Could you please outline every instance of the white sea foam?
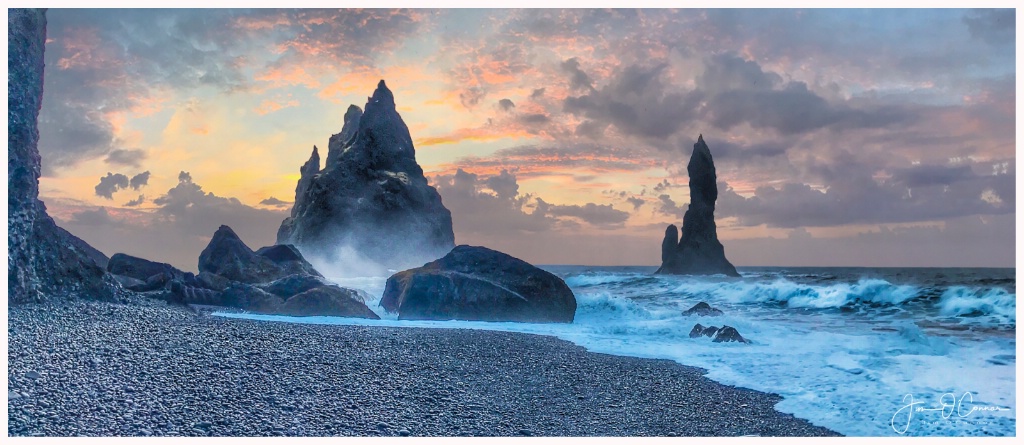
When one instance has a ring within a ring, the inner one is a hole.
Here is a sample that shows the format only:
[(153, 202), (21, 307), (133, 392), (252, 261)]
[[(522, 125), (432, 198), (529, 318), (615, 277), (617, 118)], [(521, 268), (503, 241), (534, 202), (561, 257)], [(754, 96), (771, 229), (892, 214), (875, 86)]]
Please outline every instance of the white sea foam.
[[(377, 307), (386, 277), (335, 279), (339, 284), (359, 288), (377, 298), (367, 304), (385, 319), (369, 320), (328, 317), (288, 317), (244, 314), (228, 316), (306, 323), (482, 329), (553, 335), (601, 353), (676, 360), (680, 363), (708, 369), (708, 377), (722, 383), (777, 393), (785, 398), (776, 408), (847, 435), (891, 436), (906, 427), (905, 435), (1015, 435), (1015, 343), (1012, 337), (956, 331), (941, 336), (914, 323), (928, 317), (928, 310), (919, 314), (898, 309), (921, 296), (922, 290), (910, 285), (895, 285), (880, 279), (807, 284), (783, 278), (758, 281), (748, 279), (651, 277), (639, 274), (590, 272), (566, 277), (577, 298), (577, 312), (573, 324), (492, 323), (457, 321), (401, 321)], [(1013, 329), (1016, 296), (999, 288), (985, 289), (952, 286), (930, 303), (936, 318), (985, 313), (988, 317), (966, 317)], [(958, 398), (968, 391), (974, 399), (960, 412), (967, 412), (971, 407), (1005, 408), (1009, 411), (976, 411), (964, 417), (953, 415), (947, 418), (937, 411), (915, 412), (907, 428), (907, 418), (894, 418), (908, 393), (929, 408), (939, 405), (944, 393), (956, 394)], [(689, 330), (697, 324), (735, 327), (751, 344), (715, 344), (707, 338), (689, 339)], [(681, 310), (703, 300), (726, 311), (724, 317), (683, 316)], [(892, 309), (882, 314), (833, 310), (854, 305), (879, 306)]]

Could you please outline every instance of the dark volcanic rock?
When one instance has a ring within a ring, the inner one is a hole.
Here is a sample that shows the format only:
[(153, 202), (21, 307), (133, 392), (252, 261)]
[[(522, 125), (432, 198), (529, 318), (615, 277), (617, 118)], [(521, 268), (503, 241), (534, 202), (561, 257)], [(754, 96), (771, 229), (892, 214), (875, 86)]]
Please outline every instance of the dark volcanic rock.
[(380, 318), (362, 302), (362, 298), (356, 291), (331, 285), (325, 285), (316, 288), (310, 289), (289, 298), (274, 312), (286, 315), (299, 316), (329, 316), (352, 317), (375, 319)]
[(107, 265), (107, 271), (113, 274), (134, 278), (145, 282), (151, 277), (162, 274), (168, 275), (165, 281), (174, 278), (182, 278), (185, 273), (168, 264), (155, 262), (121, 253), (117, 253), (110, 258)]
[(294, 274), (260, 286), (265, 291), (283, 298), (287, 298), (314, 288), (320, 287), (325, 285), (324, 281), (317, 277), (299, 274)]
[(662, 245), (662, 265), (656, 273), (704, 275), (722, 274), (730, 276), (739, 276), (734, 266), (725, 258), (724, 248), (718, 239), (714, 217), (715, 203), (718, 194), (715, 168), (710, 151), (701, 134), (694, 148), (687, 169), (689, 177), (690, 203), (684, 217), (682, 238), (677, 241), (677, 230), (673, 224), (668, 227)]
[(230, 287), (232, 282), (226, 278), (209, 272), (200, 272), (200, 274), (196, 276), (196, 280), (199, 286), (209, 289), (218, 291), (222, 291)]
[(64, 231), (57, 227), (38, 197), (38, 182), (41, 159), (37, 149), (38, 137), (37, 120), (43, 93), (44, 48), (46, 37), (46, 20), (44, 11), (39, 9), (13, 9), (8, 9), (8, 256), (8, 303), (12, 304), (72, 297), (108, 300), (118, 298), (123, 292), (121, 286), (101, 268), (80, 243), (69, 238)]
[(735, 328), (728, 326), (724, 326), (718, 330), (714, 337), (713, 342), (736, 342), (747, 343), (747, 340), (742, 337)]
[(454, 246), (451, 214), (444, 206), (437, 191), (429, 185), (416, 161), (413, 143), (407, 127), (397, 111), (392, 93), (382, 80), (362, 112), (355, 105), (348, 109), (343, 130), (330, 138), (326, 166), (322, 172), (319, 168), (319, 155), (315, 149), (310, 159), (302, 168), (291, 215), (280, 225), (277, 244), (293, 244), (304, 252), (323, 256), (328, 259), (337, 258), (340, 251), (350, 249), (367, 260), (386, 268), (399, 269), (415, 266), (442, 256)]
[[(319, 276), (317, 272), (295, 251), (287, 246), (261, 248), (262, 256), (254, 252), (227, 226), (222, 225), (215, 233), (209, 244), (201, 253), (199, 259), (199, 270), (222, 276), (230, 280), (251, 284), (269, 282), (296, 273), (302, 273)], [(297, 259), (289, 260), (294, 255)]]
[(687, 316), (693, 315), (702, 316), (718, 316), (723, 315), (722, 311), (716, 308), (712, 307), (706, 302), (699, 302), (688, 310), (684, 311), (682, 315)]
[(689, 338), (698, 338), (702, 336), (713, 337), (718, 330), (718, 328), (713, 326), (705, 327), (699, 323), (694, 326), (689, 334)]
[(533, 322), (572, 322), (576, 308), (576, 301), (572, 292), (560, 278), (509, 255), (482, 247), (459, 245), (442, 258), (418, 268), (396, 273), (388, 279), (380, 305), (390, 312), (398, 312), (400, 319), (448, 319)]
[(268, 293), (257, 287), (250, 285), (236, 282), (220, 294), (220, 301), (218, 305), (230, 307), (234, 307), (264, 313), (274, 313), (284, 301), (281, 297)]
[(693, 328), (689, 334), (689, 338), (712, 337), (712, 341), (717, 343), (724, 342), (735, 342), (748, 343), (748, 341), (741, 336), (735, 328), (728, 326), (724, 326), (720, 328), (713, 326), (705, 327), (698, 323)]
[(81, 254), (93, 260), (96, 265), (103, 269), (106, 269), (109, 259), (106, 255), (83, 240), (75, 236), (66, 230), (58, 226), (56, 228), (61, 237), (69, 243), (69, 247), (77, 251)]

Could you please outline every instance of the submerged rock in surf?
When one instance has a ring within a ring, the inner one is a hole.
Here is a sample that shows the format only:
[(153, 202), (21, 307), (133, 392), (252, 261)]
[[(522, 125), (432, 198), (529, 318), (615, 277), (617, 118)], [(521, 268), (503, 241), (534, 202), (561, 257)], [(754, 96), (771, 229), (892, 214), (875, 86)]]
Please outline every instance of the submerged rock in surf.
[(734, 342), (749, 343), (749, 341), (742, 337), (736, 329), (730, 326), (723, 326), (720, 328), (713, 326), (705, 327), (698, 323), (692, 329), (689, 334), (689, 338), (711, 337), (713, 342), (717, 343), (726, 342)]
[(687, 316), (695, 315), (700, 316), (718, 316), (723, 315), (722, 311), (709, 305), (708, 303), (704, 302), (699, 302), (688, 310), (684, 311), (682, 315)]
[(561, 278), (504, 253), (482, 247), (461, 245), (456, 247), (444, 257), (420, 267), (396, 273), (389, 278), (380, 305), (389, 312), (398, 312), (399, 319), (462, 320), (572, 323), (577, 305), (575, 296)]

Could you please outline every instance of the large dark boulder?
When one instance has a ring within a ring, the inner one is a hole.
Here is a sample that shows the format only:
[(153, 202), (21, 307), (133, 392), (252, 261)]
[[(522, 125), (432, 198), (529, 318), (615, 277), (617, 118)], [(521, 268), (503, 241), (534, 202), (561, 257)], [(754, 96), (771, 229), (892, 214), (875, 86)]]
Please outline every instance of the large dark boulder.
[(44, 50), (46, 38), (45, 10), (8, 8), (8, 304), (15, 304), (69, 298), (113, 300), (123, 295), (123, 288), (99, 266), (89, 250), (81, 247), (86, 243), (72, 240), (65, 231), (57, 227), (38, 197), (38, 182), (41, 160), (37, 146), (39, 136), (37, 122), (43, 93)]
[(208, 272), (233, 281), (252, 284), (269, 282), (292, 274), (299, 273), (321, 276), (297, 251), (286, 246), (273, 246), (261, 249), (261, 254), (252, 251), (235, 233), (229, 226), (222, 225), (215, 233), (207, 247), (200, 254), (198, 267), (201, 273)]
[(656, 273), (663, 274), (712, 275), (719, 274), (738, 277), (739, 275), (734, 266), (725, 258), (723, 246), (717, 236), (717, 230), (714, 218), (715, 203), (718, 196), (716, 172), (710, 151), (701, 134), (694, 147), (687, 169), (689, 177), (690, 203), (684, 215), (681, 239), (677, 239), (678, 231), (674, 225), (668, 225), (662, 245), (662, 265)]
[(399, 319), (469, 320), (535, 322), (573, 322), (576, 306), (575, 296), (563, 280), (552, 274), (506, 254), (482, 247), (459, 245), (443, 257), (421, 267), (397, 273), (389, 278), (380, 304), (386, 311), (399, 313)]
[(357, 291), (330, 285), (325, 285), (304, 291), (287, 299), (274, 313), (296, 316), (328, 316), (349, 317), (373, 319), (380, 319), (377, 315), (365, 305)]
[(219, 295), (219, 306), (233, 307), (261, 313), (275, 313), (284, 301), (281, 297), (268, 293), (254, 286), (242, 283), (235, 282)]
[(455, 246), (451, 215), (442, 203), (440, 195), (428, 183), (415, 157), (415, 150), (408, 128), (397, 111), (393, 94), (382, 80), (362, 110), (353, 105), (347, 110), (343, 130), (329, 139), (326, 167), (320, 171), (320, 156), (315, 146), (309, 159), (301, 168), (291, 215), (283, 221), (277, 236), (277, 244), (293, 244), (305, 253), (340, 260), (340, 254), (354, 252), (365, 260), (390, 269), (402, 269), (422, 264), (440, 257)]
[(162, 274), (167, 274), (169, 279), (174, 278), (182, 278), (185, 273), (166, 263), (155, 262), (122, 253), (116, 253), (108, 260), (107, 267), (107, 271), (113, 274), (133, 278), (138, 280), (147, 281), (151, 277)]

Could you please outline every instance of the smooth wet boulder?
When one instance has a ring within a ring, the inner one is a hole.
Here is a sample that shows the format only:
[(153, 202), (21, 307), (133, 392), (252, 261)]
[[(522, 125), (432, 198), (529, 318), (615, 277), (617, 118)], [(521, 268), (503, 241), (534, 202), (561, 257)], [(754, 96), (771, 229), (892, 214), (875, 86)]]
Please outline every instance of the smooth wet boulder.
[(357, 291), (332, 285), (326, 285), (310, 289), (288, 298), (274, 313), (295, 316), (328, 316), (349, 317), (373, 319), (380, 319), (377, 315), (365, 305)]
[(722, 311), (709, 305), (708, 303), (704, 302), (700, 302), (695, 305), (689, 309), (683, 312), (682, 315), (687, 316), (717, 316), (724, 315)]
[(218, 275), (233, 281), (251, 284), (270, 282), (292, 274), (299, 273), (320, 276), (302, 257), (297, 250), (288, 246), (271, 246), (260, 250), (263, 254), (258, 254), (249, 248), (229, 226), (222, 225), (215, 233), (207, 247), (201, 253), (199, 259), (199, 272), (207, 272)]
[(235, 282), (224, 291), (220, 293), (218, 305), (243, 309), (261, 313), (274, 313), (284, 301), (281, 297), (271, 294), (251, 285)]
[(399, 313), (399, 319), (466, 320), (534, 322), (573, 322), (577, 301), (569, 287), (559, 277), (506, 254), (482, 247), (459, 245), (443, 257), (421, 267), (396, 273), (389, 278), (380, 304), (386, 311)]
[(277, 295), (283, 298), (287, 298), (312, 289), (327, 285), (324, 281), (318, 277), (308, 275), (294, 274), (259, 286), (263, 290), (272, 294)]
[(217, 291), (225, 291), (232, 283), (232, 281), (219, 275), (209, 272), (204, 271), (196, 276), (196, 281), (198, 282), (198, 286)]
[(148, 280), (152, 277), (164, 274), (169, 278), (179, 278), (184, 276), (184, 272), (175, 268), (169, 264), (156, 262), (133, 256), (122, 253), (117, 253), (110, 258), (107, 263), (107, 271), (112, 274), (130, 277), (144, 282)]

